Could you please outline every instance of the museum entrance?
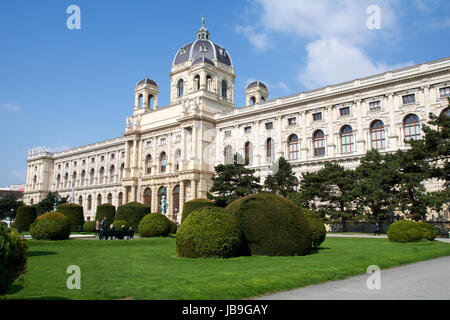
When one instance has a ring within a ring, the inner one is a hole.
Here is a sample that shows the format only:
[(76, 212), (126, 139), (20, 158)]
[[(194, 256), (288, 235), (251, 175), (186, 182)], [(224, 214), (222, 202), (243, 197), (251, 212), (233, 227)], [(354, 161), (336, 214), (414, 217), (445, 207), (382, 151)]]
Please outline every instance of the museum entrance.
[(180, 186), (178, 185), (173, 188), (172, 196), (173, 210), (173, 220), (176, 221), (177, 221), (177, 216), (180, 210)]
[(144, 201), (144, 205), (150, 207), (150, 213), (151, 211), (152, 213), (151, 208), (152, 192), (150, 188), (146, 188), (144, 192), (144, 198), (143, 196)]

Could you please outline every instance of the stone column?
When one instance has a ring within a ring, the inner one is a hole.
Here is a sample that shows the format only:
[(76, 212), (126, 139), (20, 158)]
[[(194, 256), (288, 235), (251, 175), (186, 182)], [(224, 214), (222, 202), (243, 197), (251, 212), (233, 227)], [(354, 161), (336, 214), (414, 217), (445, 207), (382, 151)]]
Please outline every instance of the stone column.
[(333, 115), (334, 107), (332, 106), (328, 106), (326, 110), (327, 112), (326, 120), (328, 121), (328, 138), (326, 142), (327, 148), (326, 153), (326, 157), (331, 157), (331, 158), (335, 157), (336, 151), (336, 146), (334, 138), (334, 128), (333, 123), (334, 119)]
[(302, 111), (301, 114), (302, 139), (301, 152), (301, 159), (303, 160), (307, 160), (308, 158), (308, 152), (309, 148), (307, 134), (307, 113), (306, 111)]
[(261, 153), (262, 155), (261, 136), (261, 122), (262, 121), (258, 120), (255, 122), (256, 126), (256, 144), (253, 151), (255, 160), (254, 160), (256, 165), (259, 167), (261, 166), (262, 162), (262, 158)]
[(356, 106), (355, 115), (359, 116), (358, 117), (357, 120), (358, 127), (357, 128), (357, 134), (358, 135), (354, 134), (355, 147), (355, 151), (361, 153), (365, 153), (366, 149), (366, 145), (364, 137), (363, 126), (363, 122), (362, 124), (364, 113), (364, 112), (361, 100), (357, 100), (356, 102)]
[(172, 173), (173, 171), (174, 166), (173, 163), (173, 159), (172, 142), (172, 134), (171, 132), (168, 136), (169, 141), (168, 144), (168, 152), (167, 157), (168, 155), (167, 164), (167, 172)]
[(197, 159), (197, 153), (198, 135), (198, 129), (196, 125), (196, 123), (194, 123), (192, 131), (192, 145), (193, 149), (191, 158), (193, 161), (195, 163)]
[(278, 146), (276, 154), (277, 155), (274, 161), (276, 161), (282, 156), (284, 156), (284, 146), (282, 138), (282, 127), (283, 125), (281, 116), (278, 116), (277, 119), (277, 136), (278, 136), (277, 140), (279, 141)]

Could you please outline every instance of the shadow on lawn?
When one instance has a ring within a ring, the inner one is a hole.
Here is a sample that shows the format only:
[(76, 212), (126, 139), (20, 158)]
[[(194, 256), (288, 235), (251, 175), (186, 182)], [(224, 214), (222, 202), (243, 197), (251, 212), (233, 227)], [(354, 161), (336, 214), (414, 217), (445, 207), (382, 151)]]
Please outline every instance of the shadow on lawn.
[(330, 250), (330, 248), (326, 247), (317, 247), (319, 248), (314, 248), (310, 251), (309, 255), (317, 254), (321, 252), (318, 251), (325, 250)]
[(17, 293), (23, 289), (24, 287), (20, 285), (14, 284), (12, 284), (7, 291), (6, 294), (13, 294)]
[(27, 255), (28, 257), (41, 256), (52, 255), (57, 254), (57, 252), (45, 251), (29, 251)]

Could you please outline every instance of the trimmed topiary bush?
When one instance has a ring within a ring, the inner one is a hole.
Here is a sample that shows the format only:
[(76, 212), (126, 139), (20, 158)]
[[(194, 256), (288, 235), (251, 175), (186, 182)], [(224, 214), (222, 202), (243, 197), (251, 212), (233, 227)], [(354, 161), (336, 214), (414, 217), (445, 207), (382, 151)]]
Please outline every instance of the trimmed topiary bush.
[(8, 229), (2, 225), (0, 225), (0, 295), (4, 295), (10, 286), (18, 277), (26, 272), (26, 266), (28, 246), (26, 242), (19, 233), (15, 230), (8, 231)]
[(150, 207), (149, 207), (137, 202), (131, 202), (124, 205), (118, 207), (116, 215), (114, 220), (124, 220), (128, 222), (130, 226), (132, 226), (134, 230), (137, 230), (140, 222), (144, 216), (150, 213)]
[(418, 223), (413, 221), (405, 220), (400, 220), (402, 221), (397, 221), (391, 224), (387, 231), (388, 239), (392, 242), (411, 242), (418, 241), (427, 237), (422, 226)]
[(112, 223), (114, 226), (115, 230), (119, 230), (122, 228), (122, 224), (123, 225), (128, 229), (130, 225), (129, 224), (127, 221), (123, 220), (117, 220)]
[(70, 222), (67, 217), (62, 214), (58, 212), (50, 212), (42, 215), (38, 217), (34, 223), (30, 227), (30, 233), (33, 239), (40, 240), (64, 240), (69, 238), (70, 234), (71, 226)]
[(104, 217), (105, 217), (106, 215), (108, 224), (112, 224), (115, 219), (116, 214), (116, 210), (115, 206), (108, 204), (104, 204), (97, 206), (95, 220), (96, 221), (102, 222)]
[(313, 247), (319, 247), (321, 243), (325, 240), (326, 236), (326, 228), (323, 219), (314, 211), (304, 208), (300, 208), (302, 213), (304, 214), (308, 221), (310, 225), (312, 233), (312, 243)]
[(183, 208), (181, 224), (183, 222), (190, 213), (197, 209), (205, 207), (216, 207), (216, 205), (214, 201), (202, 198), (197, 198), (199, 199), (194, 199), (184, 203)]
[(436, 237), (438, 235), (438, 231), (434, 228), (434, 226), (426, 222), (417, 222), (420, 228), (422, 229), (423, 237), (430, 241), (433, 241)]
[(158, 213), (152, 213), (147, 215), (143, 218), (139, 224), (138, 229), (139, 235), (144, 238), (153, 237), (165, 236), (169, 235), (171, 229), (171, 225), (170, 221), (167, 217), (162, 214)]
[(59, 212), (66, 216), (71, 224), (71, 231), (74, 232), (78, 231), (78, 228), (84, 224), (83, 206), (77, 204), (71, 203), (66, 203), (57, 206), (57, 212)]
[(305, 255), (309, 253), (312, 247), (312, 231), (307, 219), (296, 204), (287, 199), (272, 193), (258, 193), (260, 194), (249, 195), (234, 201), (225, 208), (226, 212), (236, 217), (243, 235), (243, 242), (241, 254), (246, 255), (291, 256), (296, 255)]
[(37, 214), (36, 207), (32, 206), (22, 206), (18, 208), (15, 220), (14, 221), (12, 227), (19, 230), (20, 232), (25, 231), (29, 231), (30, 225), (34, 222), (37, 217)]
[(92, 233), (96, 232), (95, 226), (96, 228), (96, 222), (94, 221), (88, 221), (84, 223), (83, 227), (83, 231), (86, 232)]
[(238, 222), (235, 217), (225, 212), (223, 208), (213, 207), (205, 207), (193, 211), (180, 226), (177, 232), (176, 239), (176, 248), (178, 256), (191, 258), (208, 257), (214, 257), (227, 258), (239, 255), (242, 239), (240, 228)]
[(178, 227), (177, 223), (171, 220), (169, 220), (171, 224), (171, 227), (170, 234), (176, 234)]

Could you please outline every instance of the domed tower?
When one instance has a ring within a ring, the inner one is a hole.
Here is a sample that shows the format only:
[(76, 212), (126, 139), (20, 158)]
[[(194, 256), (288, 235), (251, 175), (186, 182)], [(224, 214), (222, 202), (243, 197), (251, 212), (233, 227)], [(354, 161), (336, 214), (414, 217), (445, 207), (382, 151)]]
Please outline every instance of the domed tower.
[(182, 103), (183, 101), (192, 99), (200, 96), (204, 98), (218, 102), (226, 108), (234, 108), (234, 83), (235, 77), (234, 70), (231, 58), (226, 49), (210, 40), (210, 32), (205, 26), (205, 22), (202, 18), (202, 26), (196, 33), (196, 40), (181, 47), (177, 52), (173, 60), (170, 76), (171, 84), (171, 104)]
[(245, 92), (246, 96), (246, 105), (257, 104), (263, 103), (263, 102), (267, 101), (269, 96), (269, 92), (267, 86), (263, 83), (259, 81), (254, 81), (249, 84), (248, 84)]
[(156, 109), (158, 105), (158, 96), (159, 92), (157, 83), (153, 80), (152, 80), (147, 77), (146, 78), (138, 82), (134, 90), (135, 94), (134, 114), (145, 112)]

